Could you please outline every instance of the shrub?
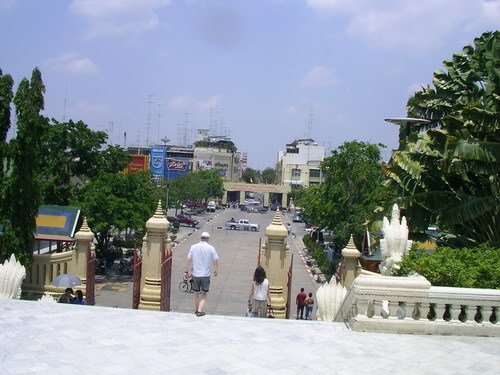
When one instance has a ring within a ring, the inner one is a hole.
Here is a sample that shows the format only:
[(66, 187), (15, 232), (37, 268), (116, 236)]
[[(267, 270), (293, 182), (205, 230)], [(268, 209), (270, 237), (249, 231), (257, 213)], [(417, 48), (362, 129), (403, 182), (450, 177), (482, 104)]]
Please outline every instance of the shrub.
[(308, 233), (303, 237), (303, 241), (308, 251), (316, 261), (322, 273), (326, 275), (330, 276), (334, 274), (336, 269), (335, 264), (331, 263), (328, 259), (324, 252), (323, 248), (314, 241)]
[(474, 248), (460, 248), (440, 247), (431, 253), (420, 250), (412, 249), (408, 255), (404, 256), (400, 264), (400, 269), (394, 273), (400, 276), (407, 275), (412, 271), (416, 272), (425, 277), (430, 281), (432, 285), (458, 287), (500, 289), (500, 248), (492, 248), (485, 245)]

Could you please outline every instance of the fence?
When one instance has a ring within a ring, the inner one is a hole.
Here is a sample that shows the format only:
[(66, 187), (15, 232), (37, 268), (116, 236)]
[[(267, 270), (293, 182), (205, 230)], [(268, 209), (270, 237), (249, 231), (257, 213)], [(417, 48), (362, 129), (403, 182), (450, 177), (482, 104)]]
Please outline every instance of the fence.
[(353, 330), (360, 331), (408, 333), (419, 334), (467, 335), (478, 336), (500, 336), (500, 326), (498, 322), (498, 311), (500, 304), (500, 290), (444, 287), (433, 287), (424, 277), (396, 277), (384, 276), (380, 277), (361, 275), (355, 279), (336, 316), (335, 321), (345, 321)]

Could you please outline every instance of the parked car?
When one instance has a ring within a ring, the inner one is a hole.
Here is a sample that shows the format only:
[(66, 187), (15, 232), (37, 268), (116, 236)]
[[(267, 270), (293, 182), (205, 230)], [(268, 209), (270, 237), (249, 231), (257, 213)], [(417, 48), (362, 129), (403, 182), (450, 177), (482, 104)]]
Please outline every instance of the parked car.
[(258, 224), (251, 223), (249, 220), (245, 219), (235, 220), (235, 221), (230, 220), (225, 223), (225, 227), (226, 229), (237, 230), (242, 230), (259, 231), (260, 227)]
[(193, 228), (196, 227), (199, 223), (199, 221), (185, 214), (179, 214), (176, 216), (167, 216), (167, 220), (170, 222), (178, 222), (179, 224), (183, 224)]
[(295, 213), (293, 216), (293, 222), (302, 222), (303, 220), (303, 218), (302, 213)]

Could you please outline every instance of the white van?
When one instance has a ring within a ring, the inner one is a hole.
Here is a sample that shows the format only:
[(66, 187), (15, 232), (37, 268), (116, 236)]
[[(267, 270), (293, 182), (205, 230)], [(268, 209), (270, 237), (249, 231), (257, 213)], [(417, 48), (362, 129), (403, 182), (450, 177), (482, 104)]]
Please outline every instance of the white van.
[(210, 201), (209, 203), (208, 201), (207, 208), (207, 212), (215, 212), (216, 208), (216, 205), (214, 201)]

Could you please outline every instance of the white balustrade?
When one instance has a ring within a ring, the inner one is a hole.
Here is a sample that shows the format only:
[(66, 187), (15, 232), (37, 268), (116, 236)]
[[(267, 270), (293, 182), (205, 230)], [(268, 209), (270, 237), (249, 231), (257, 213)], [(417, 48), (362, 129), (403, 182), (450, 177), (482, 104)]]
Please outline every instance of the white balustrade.
[(386, 276), (376, 277), (365, 275), (359, 275), (355, 280), (344, 299), (334, 320), (348, 323), (352, 329), (359, 331), (457, 335), (488, 336), (500, 336), (500, 327), (498, 320), (500, 301), (500, 290), (444, 287), (434, 287), (423, 277), (396, 277)]

